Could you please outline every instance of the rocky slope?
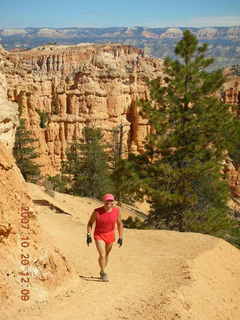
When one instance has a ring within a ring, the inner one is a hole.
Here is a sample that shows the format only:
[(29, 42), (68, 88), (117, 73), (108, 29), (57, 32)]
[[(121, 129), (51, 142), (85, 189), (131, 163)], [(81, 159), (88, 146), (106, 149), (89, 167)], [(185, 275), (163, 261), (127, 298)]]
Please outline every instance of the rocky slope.
[[(66, 280), (66, 277), (72, 277), (74, 274), (74, 269), (57, 248), (52, 243), (49, 238), (37, 221), (36, 213), (33, 204), (32, 199), (27, 190), (26, 184), (20, 171), (16, 164), (12, 154), (12, 147), (14, 143), (15, 130), (18, 123), (18, 115), (16, 103), (10, 102), (7, 99), (6, 83), (4, 75), (0, 74), (1, 79), (0, 86), (0, 183), (1, 190), (0, 197), (0, 255), (1, 259), (0, 276), (0, 310), (1, 318), (6, 318), (9, 314), (11, 308), (19, 302), (26, 303), (30, 306), (33, 303), (40, 303), (46, 299), (50, 291)], [(7, 63), (5, 53), (1, 51), (1, 64)], [(21, 289), (25, 290), (22, 294)]]
[[(100, 126), (104, 131), (104, 140), (110, 142), (113, 138), (113, 129), (122, 122), (124, 126), (123, 145), (123, 152), (134, 151), (141, 151), (143, 138), (146, 134), (148, 127), (138, 111), (135, 103), (137, 98), (145, 98), (148, 94), (148, 89), (145, 81), (145, 77), (154, 78), (161, 74), (162, 64), (161, 59), (145, 58), (142, 50), (129, 46), (125, 46), (117, 45), (81, 45), (72, 47), (66, 46), (51, 46), (39, 47), (26, 52), (9, 53), (8, 57), (12, 67), (6, 68), (8, 84), (8, 99), (17, 103), (22, 111), (22, 116), (26, 118), (28, 127), (33, 131), (33, 136), (39, 139), (37, 146), (41, 155), (39, 162), (43, 166), (43, 173), (54, 174), (59, 171), (61, 160), (65, 158), (66, 147), (70, 144), (75, 137), (82, 138), (82, 128), (89, 124)], [(41, 128), (39, 110), (48, 113), (49, 119), (46, 123), (46, 128)]]

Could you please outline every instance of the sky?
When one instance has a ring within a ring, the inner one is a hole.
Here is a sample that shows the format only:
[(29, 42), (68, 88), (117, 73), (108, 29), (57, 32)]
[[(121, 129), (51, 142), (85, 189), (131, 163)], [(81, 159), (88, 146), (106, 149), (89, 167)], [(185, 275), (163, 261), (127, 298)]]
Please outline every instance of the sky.
[(115, 26), (130, 27), (136, 26), (155, 27), (164, 27), (191, 26), (196, 27), (219, 26), (231, 26), (240, 25), (240, 0), (143, 0), (91, 0), (87, 1), (77, 0), (0, 0), (0, 28), (51, 27), (49, 28), (74, 27), (111, 27)]

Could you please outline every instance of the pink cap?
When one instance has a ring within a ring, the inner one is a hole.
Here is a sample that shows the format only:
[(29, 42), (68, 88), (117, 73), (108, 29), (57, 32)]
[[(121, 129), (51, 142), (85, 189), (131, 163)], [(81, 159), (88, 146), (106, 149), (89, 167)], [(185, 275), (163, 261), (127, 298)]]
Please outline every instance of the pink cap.
[(114, 196), (111, 194), (105, 194), (102, 199), (104, 200), (102, 201), (113, 200), (114, 200)]

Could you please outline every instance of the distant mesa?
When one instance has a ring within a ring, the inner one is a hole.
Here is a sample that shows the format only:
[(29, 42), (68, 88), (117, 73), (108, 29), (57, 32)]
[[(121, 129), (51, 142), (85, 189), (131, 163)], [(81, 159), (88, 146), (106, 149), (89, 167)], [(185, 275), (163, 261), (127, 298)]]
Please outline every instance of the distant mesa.
[(1, 31), (0, 34), (4, 36), (20, 35), (26, 35), (28, 32), (24, 29), (3, 29), (2, 33)]

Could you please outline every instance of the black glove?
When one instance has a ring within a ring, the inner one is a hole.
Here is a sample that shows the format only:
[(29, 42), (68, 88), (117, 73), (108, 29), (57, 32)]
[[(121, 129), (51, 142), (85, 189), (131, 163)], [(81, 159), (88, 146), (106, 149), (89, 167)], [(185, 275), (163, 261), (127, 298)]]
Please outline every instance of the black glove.
[(119, 244), (119, 247), (122, 246), (123, 239), (121, 238), (119, 238), (117, 243)]
[(89, 234), (87, 234), (87, 243), (88, 247), (89, 245), (92, 241), (91, 235)]

